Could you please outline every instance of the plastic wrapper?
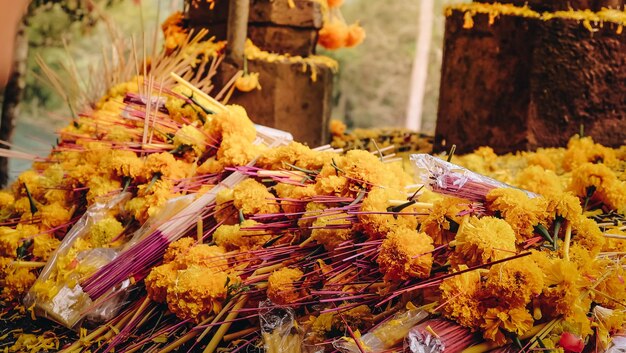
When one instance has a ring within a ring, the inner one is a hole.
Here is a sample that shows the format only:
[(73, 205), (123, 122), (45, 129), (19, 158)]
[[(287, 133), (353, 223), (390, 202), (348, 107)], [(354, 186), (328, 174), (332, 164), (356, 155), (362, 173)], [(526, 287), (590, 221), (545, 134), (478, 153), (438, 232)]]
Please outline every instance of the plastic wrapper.
[(433, 319), (424, 322), (411, 329), (408, 334), (405, 343), (405, 348), (412, 353), (458, 353), (471, 346), (480, 342), (480, 338), (473, 334), (470, 329), (461, 326), (453, 322), (443, 319)]
[[(196, 199), (197, 195), (191, 194), (169, 200), (158, 214), (150, 218), (136, 231), (129, 235), (122, 233), (113, 244), (109, 243), (106, 247), (90, 246), (87, 240), (94, 225), (113, 213), (121, 213), (132, 194), (123, 193), (104, 203), (97, 203), (90, 207), (83, 216), (70, 230), (57, 250), (50, 259), (37, 280), (25, 298), (25, 304), (29, 307), (34, 307), (36, 314), (53, 320), (69, 328), (75, 328), (85, 320), (95, 323), (106, 322), (113, 318), (123, 306), (131, 288), (130, 278), (143, 268), (149, 269), (165, 250), (168, 244), (183, 236), (195, 226), (199, 215), (207, 205), (213, 203), (218, 192), (224, 188), (232, 188), (246, 178), (239, 173), (233, 173), (210, 191)], [(257, 126), (259, 138), (257, 142), (272, 146), (284, 144), (292, 140), (291, 135), (279, 130)], [(153, 246), (155, 242), (160, 244), (158, 250)]]
[(334, 342), (333, 346), (342, 353), (362, 353), (362, 351), (369, 353), (376, 353), (388, 350), (402, 343), (405, 338), (413, 327), (428, 317), (430, 313), (418, 309), (415, 309), (394, 315), (391, 319), (384, 322), (371, 330), (360, 338), (360, 348), (353, 339), (345, 337)]
[[(84, 319), (88, 317), (96, 321), (109, 320), (114, 316), (125, 298), (124, 288), (128, 287), (129, 283), (122, 283), (106, 302), (96, 306), (78, 283), (80, 272), (71, 273), (66, 277), (62, 276), (59, 270), (61, 266), (60, 261), (65, 259), (76, 243), (87, 236), (94, 225), (106, 217), (115, 210), (119, 211), (130, 197), (130, 193), (122, 193), (105, 202), (92, 205), (70, 230), (58, 248), (53, 254), (24, 300), (26, 307), (34, 307), (36, 314), (56, 321), (67, 327), (74, 327)], [(63, 267), (82, 268), (97, 268), (109, 262), (115, 258), (118, 251), (110, 248), (94, 248), (78, 251), (70, 264)]]
[(302, 334), (298, 328), (295, 316), (295, 311), (291, 308), (282, 306), (278, 306), (269, 300), (267, 300), (259, 303), (260, 323), (265, 352), (270, 353), (298, 353), (302, 352), (302, 344), (303, 338)]
[(416, 173), (421, 179), (424, 185), (434, 192), (465, 199), (476, 202), (482, 202), (486, 201), (486, 195), (492, 190), (498, 188), (514, 188), (522, 191), (532, 198), (540, 196), (527, 190), (519, 189), (486, 176), (471, 171), (465, 168), (430, 155), (426, 154), (412, 154), (410, 159), (415, 169)]
[(616, 335), (612, 337), (611, 344), (607, 350), (606, 349), (606, 353), (626, 353), (626, 332), (622, 332), (621, 334)]

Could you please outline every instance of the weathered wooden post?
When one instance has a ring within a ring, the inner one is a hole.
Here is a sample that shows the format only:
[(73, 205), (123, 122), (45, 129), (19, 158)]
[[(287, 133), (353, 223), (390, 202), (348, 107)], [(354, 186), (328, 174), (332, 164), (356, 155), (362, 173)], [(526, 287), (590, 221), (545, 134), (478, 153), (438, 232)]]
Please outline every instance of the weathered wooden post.
[[(263, 55), (252, 56), (248, 54), (248, 71), (259, 73), (259, 79), (262, 89), (245, 93), (236, 91), (229, 102), (244, 106), (255, 123), (271, 126), (291, 132), (296, 140), (315, 146), (326, 143), (328, 138), (327, 125), (330, 118), (333, 71), (332, 67), (319, 60), (309, 60), (314, 57), (318, 31), (322, 25), (322, 10), (318, 2), (311, 0), (216, 0), (211, 9), (211, 3), (203, 2), (197, 3), (197, 7), (189, 6), (186, 15), (190, 28), (205, 28), (209, 30), (209, 35), (214, 36), (219, 40), (228, 38), (229, 42), (227, 46), (228, 59), (221, 66), (216, 79), (216, 87), (218, 91), (241, 67), (242, 33), (247, 33), (247, 37), (262, 51)], [(314, 63), (314, 68), (308, 67), (305, 62)], [(247, 24), (238, 19), (247, 17)], [(246, 8), (250, 12), (245, 15)]]

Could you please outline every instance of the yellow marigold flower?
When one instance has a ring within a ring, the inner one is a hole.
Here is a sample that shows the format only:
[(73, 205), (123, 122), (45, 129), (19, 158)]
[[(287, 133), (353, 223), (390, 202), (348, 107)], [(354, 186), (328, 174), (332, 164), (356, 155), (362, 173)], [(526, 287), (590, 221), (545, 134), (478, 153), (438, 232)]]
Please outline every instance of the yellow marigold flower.
[(173, 139), (174, 147), (188, 146), (192, 147), (195, 152), (200, 155), (206, 150), (207, 142), (207, 136), (197, 128), (192, 125), (183, 125), (176, 133)]
[(337, 175), (335, 169), (329, 165), (322, 168), (316, 179), (315, 190), (318, 195), (337, 195), (344, 196), (348, 191), (349, 182), (347, 178), (343, 176)]
[(336, 153), (314, 151), (302, 144), (297, 142), (292, 142), (285, 146), (281, 146), (264, 151), (257, 161), (257, 165), (262, 168), (272, 170), (278, 170), (288, 168), (285, 164), (286, 163), (302, 168), (310, 170), (319, 170), (323, 166), (331, 163), (333, 157), (337, 157)]
[(118, 143), (125, 142), (129, 142), (133, 141), (133, 135), (127, 127), (121, 126), (112, 126), (108, 131), (106, 136), (106, 140), (111, 141)]
[(98, 198), (108, 196), (112, 194), (113, 192), (121, 190), (122, 188), (121, 182), (117, 180), (109, 178), (108, 176), (94, 176), (93, 173), (87, 182), (86, 181), (86, 186), (90, 188), (87, 194), (87, 199), (90, 204), (96, 202)]
[[(372, 214), (358, 214), (359, 222), (365, 232), (370, 238), (377, 239), (384, 238), (391, 231), (397, 228), (417, 229), (417, 218), (413, 215)], [(367, 195), (362, 203), (361, 212), (386, 212), (390, 205), (389, 200), (402, 200), (406, 199), (406, 194), (400, 191), (391, 189), (373, 188)], [(400, 212), (409, 213), (417, 211), (415, 207), (410, 206)]]
[(598, 164), (584, 163), (572, 172), (572, 179), (570, 189), (576, 193), (580, 198), (585, 198), (590, 187), (596, 188), (592, 198), (597, 198), (607, 206), (614, 210), (621, 212), (626, 212), (626, 182), (619, 180), (614, 172), (610, 168), (603, 164)]
[[(212, 312), (216, 314), (221, 310), (223, 301), (227, 298), (227, 285), (229, 277), (226, 273), (222, 272), (214, 273), (208, 276), (205, 269), (198, 267), (193, 267), (184, 270), (178, 271), (175, 284), (168, 288), (166, 298), (169, 310), (182, 320), (190, 319), (196, 322), (202, 321), (203, 316)], [(238, 282), (237, 278), (230, 283)]]
[[(480, 271), (470, 271), (444, 280), (440, 286), (441, 294), (441, 302), (446, 304), (442, 306), (444, 316), (459, 323), (460, 325), (475, 329), (479, 327), (483, 320), (483, 314), (479, 308), (480, 300), (479, 295), (482, 288)], [(462, 265), (458, 270), (463, 270), (468, 267)]]
[(236, 105), (228, 105), (226, 111), (215, 114), (211, 120), (207, 122), (205, 126), (212, 137), (219, 141), (229, 136), (244, 142), (253, 142), (256, 137), (256, 130), (254, 125), (248, 117), (247, 113), (243, 107)]
[(112, 217), (107, 217), (92, 225), (90, 229), (88, 234), (85, 239), (95, 248), (98, 247), (106, 247), (110, 246), (112, 241), (120, 235), (124, 229), (123, 225), (119, 221)]
[(244, 215), (265, 214), (271, 214), (280, 212), (280, 208), (278, 204), (275, 200), (275, 196), (269, 192), (264, 185), (252, 179), (246, 179), (237, 185), (233, 190), (233, 204), (238, 210), (242, 211)]
[(610, 261), (610, 260), (603, 263), (604, 267), (594, 274), (596, 276), (604, 272), (608, 271), (608, 277), (604, 278), (595, 288), (599, 293), (604, 293), (605, 295), (598, 294), (594, 296), (594, 302), (598, 303), (606, 308), (623, 310), (623, 306), (618, 303), (624, 303), (626, 300), (626, 286), (623, 284), (626, 276), (626, 271), (624, 268), (626, 261), (622, 259), (620, 260)]
[(166, 303), (167, 289), (175, 284), (178, 269), (176, 265), (172, 263), (167, 263), (162, 265), (154, 267), (144, 281), (148, 295), (152, 300), (158, 303)]
[(57, 204), (63, 205), (67, 204), (68, 200), (70, 200), (70, 195), (71, 191), (67, 190), (59, 189), (51, 189), (47, 191), (46, 192), (44, 196), (44, 197), (48, 204), (59, 203)]
[(0, 298), (8, 302), (20, 300), (33, 284), (35, 282), (36, 278), (35, 274), (31, 273), (29, 269), (25, 268), (14, 268), (10, 266), (5, 270), (4, 283), (2, 291), (0, 294)]
[(0, 227), (0, 256), (12, 257), (13, 259), (16, 255), (16, 252), (24, 236), (18, 231), (9, 227)]
[(571, 171), (586, 163), (603, 163), (607, 165), (613, 165), (616, 161), (615, 151), (612, 149), (595, 143), (591, 137), (585, 137), (581, 138), (576, 136), (571, 138), (568, 143), (567, 150), (563, 158), (563, 166), (566, 171)]
[[(301, 186), (284, 183), (279, 183), (274, 187), (278, 197), (286, 200), (281, 200), (280, 205), (284, 213), (290, 214), (303, 212), (305, 208), (305, 204), (301, 202), (294, 202), (290, 200), (301, 200), (308, 199), (316, 195), (314, 185)], [(299, 216), (292, 216), (289, 218), (298, 218)]]
[(106, 161), (106, 168), (111, 170), (119, 177), (129, 177), (134, 179), (140, 176), (143, 170), (144, 161), (138, 157), (136, 153), (131, 151), (117, 150), (111, 152), (110, 156)]
[(154, 153), (147, 156), (142, 173), (143, 179), (149, 182), (156, 173), (167, 179), (177, 180), (185, 178), (188, 169), (186, 164), (184, 162), (176, 160), (171, 153), (164, 152), (160, 153)]
[(5, 209), (3, 208), (11, 207), (13, 204), (15, 200), (14, 196), (10, 193), (5, 191), (0, 191), (0, 208)]
[(25, 216), (29, 218), (33, 216), (30, 212), (31, 208), (30, 207), (30, 201), (28, 197), (22, 197), (18, 199), (14, 203), (13, 207), (15, 212), (23, 216)]
[(226, 250), (220, 246), (212, 246), (205, 244), (197, 244), (186, 251), (186, 252), (179, 254), (173, 262), (180, 268), (188, 268), (194, 266), (202, 267), (204, 269), (209, 273), (228, 270), (228, 262), (225, 256)]
[(480, 218), (472, 217), (458, 232), (455, 239), (451, 244), (455, 247), (451, 260), (453, 264), (464, 264), (468, 266), (475, 266), (503, 259), (515, 255), (516, 251), (515, 241), (516, 241), (515, 233), (509, 224), (504, 220), (492, 217), (484, 217)]
[(247, 250), (256, 249), (260, 247), (271, 239), (271, 235), (263, 231), (245, 230), (246, 227), (252, 227), (258, 224), (258, 223), (252, 220), (247, 220), (238, 225), (222, 225), (216, 229), (213, 235), (213, 239), (216, 244), (223, 247), (228, 251), (237, 250), (243, 252)]
[(563, 186), (560, 178), (551, 170), (547, 170), (537, 165), (533, 165), (526, 168), (517, 175), (515, 185), (523, 189), (542, 195), (551, 194), (562, 193), (564, 186)]
[(382, 162), (373, 154), (363, 150), (352, 150), (347, 152), (345, 158), (338, 160), (339, 167), (352, 179), (351, 183), (357, 184), (360, 189), (366, 188), (369, 189), (374, 186), (383, 186), (400, 190), (412, 182), (412, 178), (405, 172), (394, 168), (394, 172), (390, 172), (390, 166)]
[(484, 316), (484, 323), (482, 326), (484, 338), (495, 342), (495, 343), (500, 345), (506, 343), (506, 339), (505, 332), (513, 333), (517, 336), (521, 336), (527, 332), (532, 328), (534, 321), (529, 312), (525, 308), (521, 307), (508, 310), (502, 310), (498, 308), (488, 308)]
[(487, 208), (492, 212), (498, 212), (515, 231), (518, 241), (523, 241), (534, 236), (534, 227), (540, 223), (545, 213), (545, 205), (542, 205), (542, 200), (531, 199), (522, 191), (510, 188), (503, 188), (501, 189), (494, 189), (487, 194)]
[(150, 217), (157, 215), (165, 203), (172, 198), (176, 197), (178, 194), (172, 193), (173, 187), (172, 181), (160, 179), (153, 183), (151, 182), (139, 186), (137, 194), (138, 196), (128, 201), (125, 207), (131, 212), (136, 219), (143, 223)]
[(523, 257), (492, 266), (486, 276), (486, 280), (484, 286), (484, 295), (491, 298), (497, 298), (498, 302), (506, 303), (508, 306), (519, 307), (525, 307), (532, 299), (540, 294), (544, 286), (543, 273), (537, 264), (530, 257)]
[(497, 165), (498, 157), (491, 147), (485, 146), (477, 148), (473, 153), (462, 156), (455, 156), (455, 161), (453, 162), (460, 164), (473, 171), (480, 174), (490, 175), (500, 167)]
[(340, 215), (334, 214), (332, 215), (318, 217), (312, 224), (311, 238), (323, 246), (328, 251), (332, 251), (339, 245), (347, 240), (353, 238), (354, 234), (351, 222), (345, 219), (348, 215)]
[(126, 211), (128, 211), (134, 218), (142, 223), (144, 223), (149, 217), (147, 213), (148, 209), (150, 206), (144, 197), (134, 197), (127, 202), (125, 206)]
[(196, 243), (196, 239), (189, 237), (184, 237), (175, 241), (169, 245), (164, 255), (163, 260), (164, 263), (167, 263), (175, 261), (177, 257), (183, 255), (189, 251)]
[[(203, 108), (209, 108), (210, 104), (201, 97), (193, 95), (193, 93), (189, 88), (179, 85), (173, 88), (173, 92), (185, 98), (181, 98), (174, 96), (168, 96), (165, 106), (168, 110), (170, 118), (175, 121), (181, 124), (198, 121), (205, 121), (207, 118), (207, 114)], [(193, 97), (193, 100), (199, 104), (189, 103), (187, 97)], [(198, 104), (204, 106), (199, 108)]]
[(58, 338), (50, 331), (46, 331), (44, 334), (40, 335), (21, 333), (14, 335), (18, 337), (13, 345), (9, 347), (5, 347), (5, 352), (16, 352), (27, 353), (25, 352), (35, 353), (53, 351), (58, 351), (60, 342)]
[(540, 149), (536, 152), (522, 152), (522, 154), (526, 160), (529, 166), (536, 166), (540, 167), (545, 170), (556, 171), (557, 167), (554, 162), (550, 155), (545, 153), (545, 150)]
[(560, 315), (570, 316), (574, 314), (576, 304), (580, 295), (580, 288), (577, 280), (581, 277), (577, 267), (573, 262), (558, 258), (550, 259), (544, 253), (536, 252), (533, 256), (537, 263), (545, 274), (544, 281), (544, 288), (540, 297), (541, 309), (544, 316), (553, 317)]
[(343, 136), (347, 130), (347, 126), (341, 121), (340, 120), (332, 119), (329, 124), (329, 132), (334, 136)]
[(539, 205), (543, 206), (545, 210), (543, 217), (543, 221), (547, 224), (551, 224), (558, 216), (569, 221), (575, 221), (582, 217), (582, 208), (579, 199), (571, 193), (556, 193), (554, 194), (546, 195), (545, 197), (534, 200)]
[(233, 166), (242, 166), (247, 164), (255, 158), (262, 152), (263, 148), (261, 145), (256, 145), (251, 142), (240, 139), (234, 135), (223, 138), (217, 153), (217, 159), (221, 165), (226, 167)]
[(595, 257), (600, 251), (604, 245), (605, 239), (602, 232), (594, 220), (584, 217), (580, 217), (572, 223), (573, 235), (572, 239), (574, 244), (577, 244), (585, 249), (589, 252), (590, 256)]
[(35, 199), (39, 199), (42, 195), (45, 190), (41, 188), (41, 184), (43, 177), (35, 171), (31, 170), (27, 170), (18, 176), (17, 180), (12, 186), (13, 191), (14, 195), (27, 196), (25, 185), (27, 187), (31, 194)]
[(307, 203), (304, 212), (302, 216), (298, 221), (298, 226), (304, 237), (307, 237), (311, 235), (312, 231), (311, 227), (316, 220), (316, 217), (321, 215), (323, 210), (327, 208), (327, 206), (320, 203), (311, 202)]
[(33, 238), (34, 243), (33, 248), (33, 255), (43, 261), (48, 261), (53, 252), (58, 248), (61, 242), (52, 235), (48, 234), (40, 234)]
[(196, 173), (199, 175), (204, 174), (215, 174), (219, 173), (223, 171), (225, 167), (221, 162), (217, 161), (215, 157), (210, 157), (212, 158), (209, 158), (205, 161), (196, 169)]
[(48, 228), (55, 228), (62, 225), (66, 224), (70, 221), (71, 215), (70, 210), (65, 207), (61, 204), (57, 203), (51, 203), (53, 204), (44, 205), (39, 208), (39, 212), (41, 219), (43, 225)]
[(377, 261), (386, 281), (403, 281), (412, 278), (425, 278), (429, 277), (433, 261), (432, 252), (434, 249), (432, 239), (427, 235), (408, 228), (397, 228), (388, 234), (386, 239), (382, 243), (379, 255)]
[[(437, 196), (433, 201), (426, 198), (420, 198), (420, 202), (433, 202), (433, 208), (425, 218), (421, 222), (420, 227), (420, 231), (429, 235), (433, 240), (436, 245), (446, 244), (454, 239), (455, 235), (451, 228), (452, 222), (460, 224), (463, 218), (457, 215), (469, 206), (469, 201), (447, 196), (441, 197)], [(433, 196), (428, 193), (425, 193), (426, 196)]]
[(286, 305), (294, 302), (302, 296), (296, 288), (296, 282), (298, 282), (303, 275), (302, 271), (298, 269), (284, 268), (272, 272), (268, 279), (267, 297), (273, 302), (279, 305)]

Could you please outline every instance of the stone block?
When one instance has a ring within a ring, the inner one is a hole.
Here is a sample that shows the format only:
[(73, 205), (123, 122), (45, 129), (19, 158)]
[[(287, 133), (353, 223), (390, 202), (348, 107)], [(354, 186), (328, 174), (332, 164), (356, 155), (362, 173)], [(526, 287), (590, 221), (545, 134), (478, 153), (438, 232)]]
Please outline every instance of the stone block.
[(607, 23), (593, 33), (576, 21), (558, 19), (547, 21), (511, 16), (499, 16), (491, 26), (487, 15), (474, 15), (474, 28), (463, 29), (463, 12), (455, 11), (447, 18), (438, 117), (435, 139), (435, 150), (444, 150), (457, 143), (457, 152), (464, 153), (487, 144), (500, 153), (544, 147), (564, 146), (570, 137), (579, 132), (580, 125), (584, 125), (585, 133), (604, 145), (619, 146), (626, 142), (626, 34), (617, 34), (617, 25)]
[[(313, 148), (328, 142), (328, 125), (330, 117), (333, 73), (330, 68), (322, 66), (317, 68), (317, 80), (312, 82), (310, 71), (303, 72), (301, 63), (255, 61), (248, 61), (249, 71), (254, 72), (259, 72), (262, 89), (245, 93), (235, 92), (229, 103), (238, 104), (246, 108), (250, 117), (255, 123), (281, 129), (292, 133), (296, 141), (306, 143)], [(233, 75), (237, 69), (226, 61), (221, 67), (215, 80), (218, 91)]]
[[(250, 0), (250, 7), (249, 22), (259, 24), (305, 28), (321, 29), (323, 20), (321, 6), (318, 2), (310, 0), (292, 0), (295, 6), (291, 8), (288, 0)], [(229, 0), (216, 0), (213, 10), (208, 2), (200, 2), (198, 6), (194, 6), (187, 0), (188, 4), (187, 18), (188, 18), (192, 27), (220, 23), (227, 23)]]
[(599, 11), (603, 8), (623, 8), (625, 1), (623, 0), (553, 0), (549, 1), (543, 0), (477, 0), (477, 2), (493, 3), (497, 2), (502, 3), (510, 3), (518, 6), (522, 6), (526, 4), (535, 11), (566, 11), (570, 9)]

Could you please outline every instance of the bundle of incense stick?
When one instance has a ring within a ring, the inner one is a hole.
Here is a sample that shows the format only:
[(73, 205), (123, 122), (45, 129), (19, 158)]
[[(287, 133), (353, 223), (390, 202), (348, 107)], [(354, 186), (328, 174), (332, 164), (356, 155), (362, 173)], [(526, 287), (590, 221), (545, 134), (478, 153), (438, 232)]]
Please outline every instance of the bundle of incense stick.
[[(467, 169), (428, 154), (413, 154), (410, 158), (413, 163), (417, 175), (421, 178), (422, 182), (435, 192), (452, 196), (477, 202), (484, 202), (489, 191), (498, 188), (514, 188), (514, 187), (485, 176), (473, 172)], [(537, 197), (537, 194), (522, 189), (529, 197)]]

